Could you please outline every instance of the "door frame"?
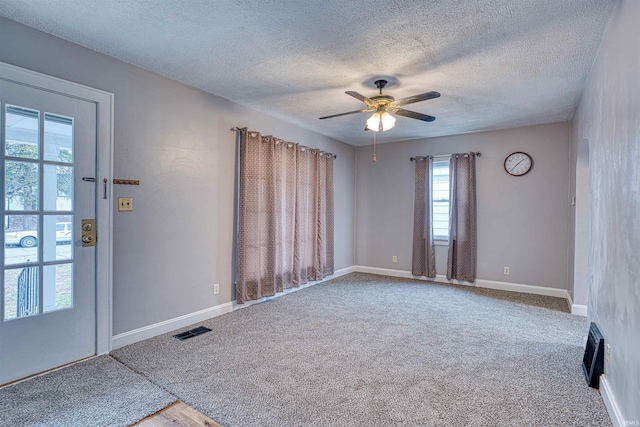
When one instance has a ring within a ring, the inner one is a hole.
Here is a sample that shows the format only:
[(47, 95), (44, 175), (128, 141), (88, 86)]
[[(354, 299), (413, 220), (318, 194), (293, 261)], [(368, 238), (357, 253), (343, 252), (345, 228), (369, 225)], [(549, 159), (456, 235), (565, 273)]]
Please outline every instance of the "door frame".
[[(96, 174), (95, 190), (97, 230), (98, 238), (96, 248), (96, 299), (95, 303), (96, 341), (95, 351), (96, 355), (107, 354), (111, 349), (112, 321), (112, 259), (113, 237), (112, 233), (113, 217), (113, 203), (111, 203), (113, 167), (114, 133), (114, 94), (2, 62), (0, 62), (0, 79), (42, 90), (87, 101), (95, 104), (97, 113), (96, 124)], [(107, 179), (106, 194), (104, 194), (104, 179)]]

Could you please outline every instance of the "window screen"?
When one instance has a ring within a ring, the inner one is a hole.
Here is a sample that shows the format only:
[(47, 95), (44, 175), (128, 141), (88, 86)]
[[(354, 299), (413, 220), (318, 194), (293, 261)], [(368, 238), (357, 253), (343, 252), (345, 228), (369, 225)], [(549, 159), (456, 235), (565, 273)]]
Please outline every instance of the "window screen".
[(435, 239), (448, 240), (449, 226), (449, 162), (450, 158), (448, 157), (435, 157), (433, 163), (433, 180), (432, 184), (433, 204), (433, 231)]

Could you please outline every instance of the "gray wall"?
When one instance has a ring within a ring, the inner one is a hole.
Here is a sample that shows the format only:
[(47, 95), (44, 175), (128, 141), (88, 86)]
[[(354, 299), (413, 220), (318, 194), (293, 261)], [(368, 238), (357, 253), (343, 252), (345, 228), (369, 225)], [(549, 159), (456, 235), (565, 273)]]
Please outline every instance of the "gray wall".
[[(246, 126), (255, 130), (336, 153), (338, 157), (335, 164), (335, 254), (336, 270), (353, 265), (354, 147), (300, 128), (106, 56), (0, 17), (0, 61), (115, 93), (115, 145), (114, 170), (115, 178), (141, 180), (140, 187), (114, 186), (114, 196), (133, 196), (133, 213), (114, 213), (113, 332), (117, 334), (227, 302), (232, 300), (232, 259), (235, 135), (228, 130), (233, 126)], [(213, 295), (213, 283), (220, 283), (220, 295)]]
[[(408, 159), (413, 156), (446, 154), (456, 152), (481, 151), (483, 155), (477, 161), (477, 218), (478, 240), (477, 279), (493, 280), (563, 289), (567, 289), (567, 259), (569, 203), (568, 199), (569, 177), (569, 123), (558, 123), (546, 125), (434, 138), (379, 145), (377, 149), (377, 163), (372, 163), (372, 146), (357, 148), (356, 189), (356, 263), (360, 265), (411, 271), (414, 183), (414, 165)], [(534, 167), (530, 173), (522, 177), (512, 177), (503, 170), (504, 158), (513, 151), (525, 151), (533, 157)], [(446, 274), (447, 246), (436, 246), (436, 269), (438, 274)], [(504, 266), (510, 267), (510, 275), (503, 275)], [(398, 263), (392, 263), (392, 255), (397, 255)]]
[(640, 314), (640, 174), (640, 29), (640, 1), (628, 0), (619, 3), (610, 21), (574, 118), (572, 130), (572, 163), (575, 167), (580, 141), (586, 138), (589, 143), (591, 240), (589, 258), (588, 299), (588, 319), (597, 323), (611, 347), (611, 364), (605, 367), (606, 377), (625, 420), (637, 422), (640, 418)]

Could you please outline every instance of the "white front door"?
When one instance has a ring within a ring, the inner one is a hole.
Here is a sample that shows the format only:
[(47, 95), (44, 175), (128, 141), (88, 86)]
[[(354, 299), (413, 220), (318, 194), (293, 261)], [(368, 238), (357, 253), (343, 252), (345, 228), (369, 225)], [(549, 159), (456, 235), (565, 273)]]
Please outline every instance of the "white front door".
[(96, 190), (101, 181), (96, 177), (97, 108), (96, 103), (0, 79), (0, 161), (1, 175), (0, 196), (3, 200), (0, 215), (4, 228), (0, 251), (0, 385), (96, 354), (96, 247), (82, 245), (82, 219), (96, 219)]

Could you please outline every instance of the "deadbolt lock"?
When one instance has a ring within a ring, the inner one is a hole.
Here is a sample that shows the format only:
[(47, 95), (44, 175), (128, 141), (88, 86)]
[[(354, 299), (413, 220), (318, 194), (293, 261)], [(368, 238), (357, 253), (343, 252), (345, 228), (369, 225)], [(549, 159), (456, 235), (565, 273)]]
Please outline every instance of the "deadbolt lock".
[(82, 235), (81, 239), (83, 248), (84, 247), (96, 246), (97, 237), (96, 233), (96, 229), (95, 225), (96, 221), (95, 219), (82, 219)]

